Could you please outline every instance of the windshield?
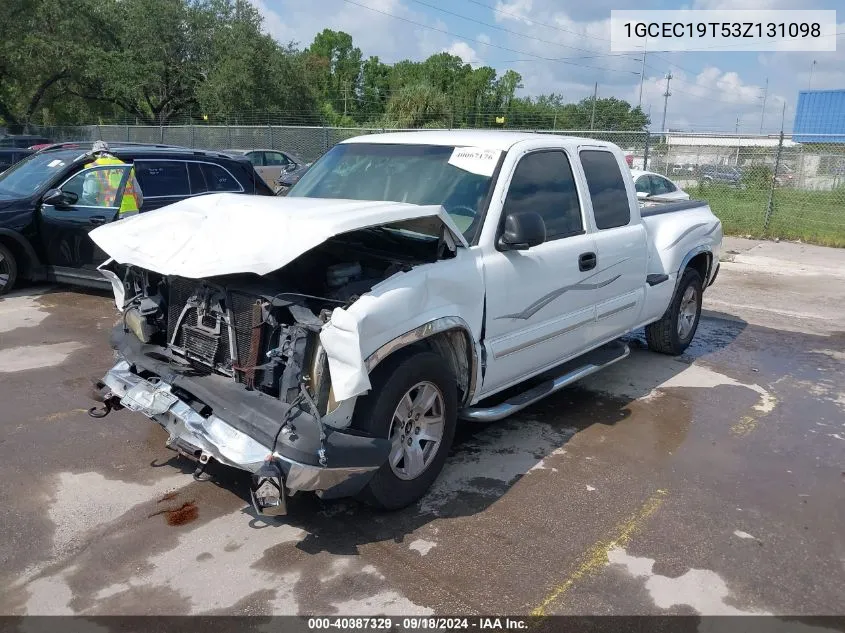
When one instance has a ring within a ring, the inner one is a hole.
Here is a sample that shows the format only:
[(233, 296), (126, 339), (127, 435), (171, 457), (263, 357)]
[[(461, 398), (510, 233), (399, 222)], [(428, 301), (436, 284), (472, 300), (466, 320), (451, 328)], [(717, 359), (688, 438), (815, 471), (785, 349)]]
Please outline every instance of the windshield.
[(449, 146), (381, 144), (373, 143), (338, 144), (313, 165), (290, 190), (288, 197), (328, 198), (401, 202), (422, 205), (442, 205), (468, 241), (472, 240), (481, 220), (483, 209), (492, 180), (492, 174), (502, 152)]
[(16, 164), (0, 175), (0, 197), (27, 197), (34, 194), (46, 185), (73, 160), (67, 156), (48, 152), (41, 154), (34, 154)]

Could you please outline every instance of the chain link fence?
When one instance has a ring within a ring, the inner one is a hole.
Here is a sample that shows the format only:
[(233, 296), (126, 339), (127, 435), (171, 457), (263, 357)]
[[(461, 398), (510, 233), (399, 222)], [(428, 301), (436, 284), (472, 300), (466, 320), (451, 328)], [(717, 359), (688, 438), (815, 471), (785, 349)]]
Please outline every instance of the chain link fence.
[[(623, 150), (632, 169), (647, 170), (664, 175), (693, 198), (706, 200), (722, 222), (727, 234), (757, 237), (792, 239), (845, 248), (845, 147), (841, 137), (801, 135), (799, 143), (787, 135), (695, 134), (568, 130), (532, 130), (537, 132), (571, 135), (613, 142)], [(112, 142), (153, 143), (215, 150), (238, 149), (279, 149), (295, 154), (308, 163), (315, 160), (338, 142), (359, 135), (393, 130), (378, 128), (344, 128), (313, 126), (273, 126), (174, 125), (168, 126), (92, 125), (88, 126), (37, 129), (37, 133), (59, 141), (90, 141), (101, 139)]]

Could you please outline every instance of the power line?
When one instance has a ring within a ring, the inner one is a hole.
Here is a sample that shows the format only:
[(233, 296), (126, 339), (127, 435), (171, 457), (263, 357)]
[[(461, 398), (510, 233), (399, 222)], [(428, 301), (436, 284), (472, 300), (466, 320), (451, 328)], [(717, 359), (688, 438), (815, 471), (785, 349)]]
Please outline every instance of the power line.
[[(678, 90), (676, 86), (676, 92), (697, 98), (728, 105), (743, 105), (743, 103), (739, 101), (728, 101), (724, 100), (697, 94), (684, 90)], [(673, 80), (698, 88), (705, 89), (709, 89), (708, 87), (673, 76)], [(661, 70), (659, 69), (647, 64), (647, 67), (653, 70)], [(752, 104), (744, 104), (748, 106)]]
[(612, 41), (608, 38), (589, 35), (570, 30), (554, 25), (527, 18), (524, 16), (511, 12), (506, 11), (476, 0), (466, 0), (469, 2), (489, 9), (495, 13), (512, 17), (525, 21), (529, 23), (554, 29), (559, 31), (576, 35), (583, 38), (592, 39), (603, 41)]
[[(531, 40), (564, 48), (586, 52), (595, 53), (596, 51), (588, 49), (572, 46), (524, 34), (517, 31), (459, 14), (426, 2), (422, 0), (410, 0), (413, 2), (462, 19), (490, 28), (496, 29), (511, 34)], [(631, 55), (631, 53), (619, 53), (613, 54), (594, 55), (597, 56), (620, 56)]]
[(351, 0), (342, 0), (345, 2), (386, 16), (430, 30), (441, 33), (486, 46), (522, 55), (528, 55), (536, 58), (540, 60), (560, 62), (566, 64), (581, 67), (614, 72), (620, 72), (636, 74), (636, 72), (627, 70), (604, 67), (579, 64), (570, 61), (566, 58), (550, 58), (541, 56), (536, 54), (507, 47), (460, 35), (455, 33), (406, 18)]

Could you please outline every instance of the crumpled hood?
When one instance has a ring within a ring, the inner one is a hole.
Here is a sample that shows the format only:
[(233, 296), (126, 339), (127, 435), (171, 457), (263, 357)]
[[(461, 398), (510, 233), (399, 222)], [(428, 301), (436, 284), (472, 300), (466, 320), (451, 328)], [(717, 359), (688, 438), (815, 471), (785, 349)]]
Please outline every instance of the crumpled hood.
[(442, 207), (391, 202), (255, 196), (223, 193), (190, 198), (153, 211), (139, 214), (95, 229), (88, 234), (102, 250), (120, 264), (128, 264), (163, 274), (196, 279), (220, 275), (250, 272), (261, 275), (277, 270), (333, 236), (364, 228), (419, 218), (438, 217), (451, 232), (456, 242), (467, 245), (460, 231)]

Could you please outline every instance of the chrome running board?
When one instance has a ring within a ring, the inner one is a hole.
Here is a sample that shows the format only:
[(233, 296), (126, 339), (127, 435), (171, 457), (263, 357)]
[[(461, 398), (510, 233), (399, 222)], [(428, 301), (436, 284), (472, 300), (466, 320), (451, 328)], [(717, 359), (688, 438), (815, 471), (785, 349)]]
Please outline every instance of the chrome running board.
[(489, 407), (472, 407), (463, 409), (458, 413), (461, 419), (484, 423), (498, 421), (520, 411), (542, 399), (585, 377), (626, 358), (631, 353), (627, 344), (615, 340), (549, 371), (545, 373), (551, 377), (519, 394), (515, 395), (500, 403)]

